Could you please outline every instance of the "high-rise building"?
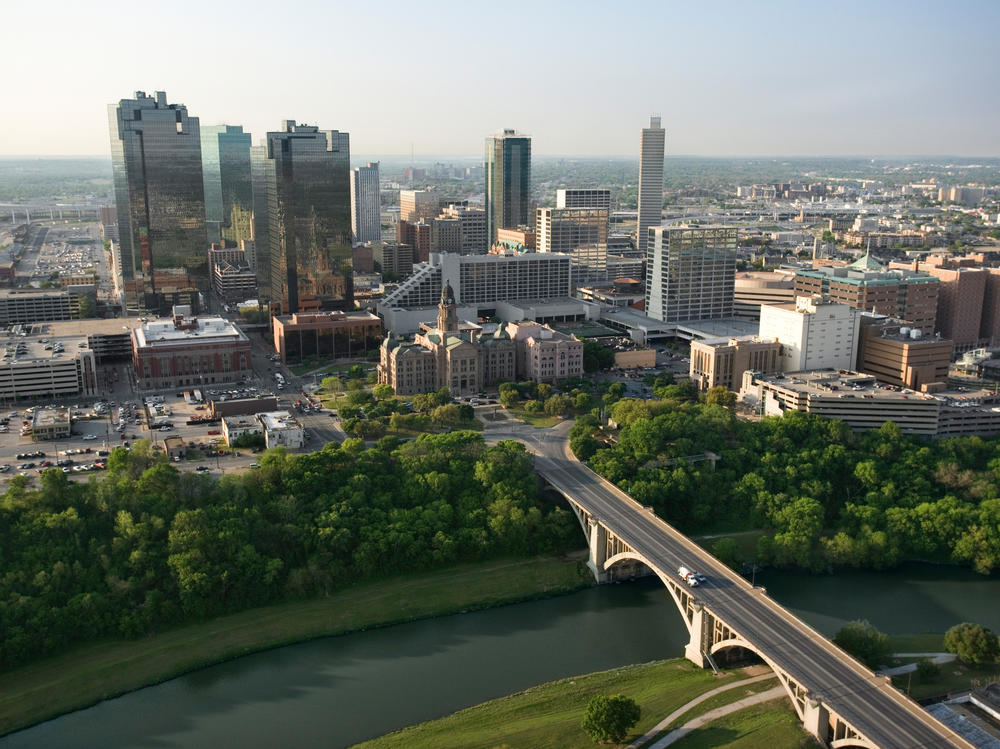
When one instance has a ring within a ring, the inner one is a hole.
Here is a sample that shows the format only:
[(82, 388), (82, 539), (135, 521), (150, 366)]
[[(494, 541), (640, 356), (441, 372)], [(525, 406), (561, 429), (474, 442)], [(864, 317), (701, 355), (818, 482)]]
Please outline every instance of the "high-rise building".
[(641, 253), (646, 249), (649, 236), (647, 229), (661, 225), (662, 218), (664, 171), (665, 132), (660, 123), (660, 117), (650, 117), (650, 127), (642, 129), (640, 143), (640, 157), (638, 199), (637, 246)]
[(486, 192), (485, 203), (487, 226), (487, 239), (490, 244), (497, 241), (497, 228), (512, 228), (531, 224), (531, 138), (510, 129), (506, 129), (486, 138), (485, 153)]
[(486, 224), (485, 211), (479, 208), (452, 204), (444, 208), (439, 216), (431, 221), (431, 252), (454, 252), (462, 254), (486, 254), (489, 248), (486, 238)]
[(575, 286), (607, 280), (607, 246), (608, 212), (607, 208), (538, 208), (536, 212), (536, 249), (542, 253), (553, 252), (569, 254), (572, 258), (573, 282)]
[(248, 260), (250, 267), (254, 269), (258, 284), (258, 298), (264, 302), (270, 301), (270, 242), (268, 201), (269, 165), (266, 142), (262, 141), (260, 146), (251, 146), (252, 219), (253, 243), (253, 258)]
[(665, 322), (678, 322), (731, 317), (733, 313), (738, 232), (736, 228), (715, 226), (707, 227), (681, 227), (652, 227), (648, 229), (647, 256), (646, 312), (650, 317)]
[(354, 168), (351, 174), (351, 223), (355, 242), (362, 243), (379, 241), (381, 237), (381, 214), (379, 180), (379, 162), (368, 162), (366, 166)]
[(116, 290), (126, 311), (167, 312), (173, 304), (197, 304), (197, 292), (208, 285), (206, 250), (207, 246), (199, 119), (189, 116), (184, 104), (168, 104), (165, 92), (157, 92), (151, 97), (139, 90), (133, 99), (124, 99), (108, 107), (114, 185), (120, 240), (120, 260), (113, 270)]
[(252, 219), (253, 211), (251, 177), (251, 135), (243, 132), (242, 126), (219, 125), (201, 127), (202, 167), (205, 199), (206, 225), (209, 243), (218, 243), (225, 240), (228, 245), (238, 246), (240, 241), (253, 239)]
[(561, 188), (556, 191), (556, 208), (602, 208), (610, 211), (611, 203), (611, 194), (609, 189), (579, 188)]
[(303, 311), (330, 310), (348, 310), (353, 309), (349, 134), (334, 130), (319, 130), (316, 126), (300, 125), (293, 120), (283, 121), (282, 130), (267, 133), (268, 230), (270, 243), (271, 289), (270, 299), (272, 311), (286, 314)]

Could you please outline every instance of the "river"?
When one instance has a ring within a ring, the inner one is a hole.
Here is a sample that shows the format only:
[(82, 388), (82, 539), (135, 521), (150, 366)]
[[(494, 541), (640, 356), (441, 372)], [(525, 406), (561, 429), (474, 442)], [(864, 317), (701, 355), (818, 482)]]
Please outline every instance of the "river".
[[(64, 747), (271, 747), (277, 745), (339, 747), (553, 679), (681, 654), (687, 637), (677, 611), (656, 579), (589, 589), (566, 596), (319, 640), (244, 657), (117, 698), (0, 739), (0, 749)], [(1000, 580), (951, 567), (911, 564), (889, 573), (857, 572), (815, 577), (803, 573), (769, 572), (758, 576), (757, 583), (820, 631), (832, 635), (847, 619), (866, 618), (885, 632), (941, 631), (962, 620), (978, 621), (1000, 632)]]

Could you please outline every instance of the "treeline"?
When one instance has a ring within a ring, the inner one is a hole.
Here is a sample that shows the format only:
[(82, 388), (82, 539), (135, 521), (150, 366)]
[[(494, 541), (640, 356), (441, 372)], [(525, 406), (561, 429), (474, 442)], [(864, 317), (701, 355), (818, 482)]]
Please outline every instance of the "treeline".
[[(820, 570), (840, 566), (883, 569), (909, 559), (960, 563), (987, 575), (1000, 567), (1000, 439), (968, 437), (931, 441), (905, 436), (893, 422), (859, 435), (840, 422), (795, 412), (754, 422), (737, 420), (716, 392), (700, 402), (690, 388), (657, 385), (658, 401), (621, 400), (612, 408), (612, 418), (621, 427), (616, 445), (602, 441), (594, 417), (579, 420), (571, 432), (571, 445), (578, 456), (684, 532), (766, 529), (756, 548), (755, 562)], [(734, 542), (726, 539), (713, 549), (729, 563), (741, 562)], [(720, 457), (713, 470), (710, 460), (695, 460), (710, 451)]]
[(44, 471), (41, 490), (29, 490), (24, 479), (16, 476), (0, 501), (0, 667), (6, 668), (64, 649), (75, 642), (106, 636), (136, 637), (173, 623), (199, 619), (289, 598), (321, 595), (351, 581), (502, 555), (554, 552), (579, 543), (579, 531), (568, 509), (542, 500), (529, 455), (519, 443), (508, 442), (488, 448), (476, 432), (452, 432), (403, 443), (388, 437), (369, 450), (357, 439), (326, 446), (317, 453), (291, 456), (278, 449), (262, 456), (260, 469), (217, 481), (191, 472), (181, 473), (139, 441), (132, 452), (114, 450), (103, 480), (72, 484), (59, 470)]

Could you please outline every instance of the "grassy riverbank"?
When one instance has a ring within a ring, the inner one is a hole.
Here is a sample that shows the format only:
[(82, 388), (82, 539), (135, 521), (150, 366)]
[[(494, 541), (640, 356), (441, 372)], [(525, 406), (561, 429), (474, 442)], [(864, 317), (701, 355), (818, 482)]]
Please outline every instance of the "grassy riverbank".
[[(441, 719), (416, 725), (360, 745), (365, 749), (386, 749), (403, 746), (432, 749), (495, 747), (501, 746), (564, 749), (570, 747), (594, 747), (594, 742), (579, 728), (588, 702), (594, 695), (622, 693), (635, 699), (641, 707), (642, 717), (632, 733), (631, 740), (649, 730), (667, 715), (704, 692), (744, 678), (742, 672), (730, 672), (718, 677), (681, 659), (625, 667), (552, 682), (467, 709)], [(804, 735), (787, 700), (760, 706), (766, 719), (753, 722), (751, 728), (755, 743), (733, 743), (726, 746), (753, 747), (797, 746)], [(736, 688), (713, 699), (713, 706), (721, 699), (727, 704), (745, 696), (743, 688)], [(698, 714), (700, 710), (683, 716), (684, 721)]]
[(164, 681), (186, 672), (251, 653), (301, 641), (389, 624), (559, 594), (592, 584), (580, 557), (502, 560), (460, 565), (437, 571), (360, 584), (321, 599), (288, 603), (254, 609), (196, 624), (184, 626), (135, 641), (108, 641), (80, 647), (69, 652), (0, 675), (0, 735), (144, 686)]

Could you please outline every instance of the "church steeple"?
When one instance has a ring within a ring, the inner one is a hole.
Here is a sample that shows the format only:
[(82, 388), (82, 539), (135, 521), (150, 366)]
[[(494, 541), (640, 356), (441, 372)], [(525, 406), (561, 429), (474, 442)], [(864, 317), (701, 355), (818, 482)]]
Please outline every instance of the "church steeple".
[(457, 306), (454, 293), (450, 283), (446, 281), (443, 287), (439, 306), (438, 325), (437, 327), (442, 334), (457, 333), (458, 329)]

